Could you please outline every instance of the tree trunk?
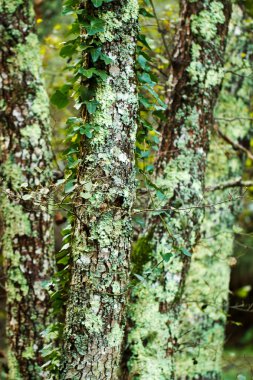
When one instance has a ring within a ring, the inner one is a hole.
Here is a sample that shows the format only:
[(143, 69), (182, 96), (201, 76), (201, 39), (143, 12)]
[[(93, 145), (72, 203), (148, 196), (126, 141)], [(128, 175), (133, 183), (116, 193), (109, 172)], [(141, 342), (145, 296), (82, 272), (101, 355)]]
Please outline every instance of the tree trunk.
[[(156, 188), (160, 188), (159, 198), (153, 194), (153, 209), (164, 211), (154, 213), (148, 220), (145, 236), (140, 239), (136, 246), (148, 263), (143, 265), (142, 275), (145, 279), (135, 287), (132, 293), (132, 304), (129, 312), (131, 321), (128, 333), (129, 379), (175, 379), (174, 354), (177, 349), (178, 315), (180, 308), (182, 291), (189, 265), (190, 255), (199, 237), (203, 214), (203, 193), (206, 156), (213, 111), (218, 96), (223, 75), (223, 56), (231, 8), (230, 1), (182, 1), (181, 3), (181, 23), (176, 36), (176, 43), (172, 60), (171, 90), (167, 115), (167, 121), (162, 132), (161, 151), (155, 181)], [(161, 201), (161, 193), (165, 194)]]
[(49, 297), (45, 285), (50, 278), (54, 268), (53, 245), (53, 223), (47, 200), (51, 175), (51, 162), (52, 158), (50, 142), (49, 104), (41, 76), (41, 66), (38, 41), (35, 33), (32, 1), (25, 0), (15, 1), (0, 0), (0, 18), (2, 42), (0, 57), (0, 79), (1, 83), (0, 122), (1, 217), (3, 222), (3, 233), (2, 246), (5, 263), (7, 300), (7, 329), (9, 344), (9, 380), (45, 378), (40, 369), (42, 359), (40, 351), (43, 345), (43, 340), (41, 333), (49, 323), (50, 317)]
[[(136, 42), (138, 27), (138, 0), (114, 1), (100, 8), (98, 15), (105, 23), (105, 30), (97, 35), (103, 53), (112, 58), (114, 62), (107, 65), (107, 79), (96, 86), (95, 99), (98, 103), (97, 111), (87, 118), (90, 125), (96, 126), (96, 132), (92, 139), (81, 140), (80, 153), (81, 164), (78, 169), (77, 178), (78, 179), (74, 210), (76, 216), (73, 234), (72, 259), (72, 277), (66, 319), (63, 360), (60, 379), (116, 379), (124, 329), (125, 309), (129, 276), (129, 265), (132, 233), (131, 212), (135, 192), (134, 151), (138, 102), (134, 67)], [(83, 109), (82, 116), (87, 113)]]
[[(179, 350), (176, 358), (178, 379), (221, 379), (221, 359), (224, 341), (224, 331), (226, 323), (230, 274), (230, 266), (235, 264), (235, 259), (231, 258), (233, 251), (233, 225), (240, 209), (241, 200), (237, 198), (242, 194), (242, 190), (238, 188), (227, 188), (229, 189), (206, 192), (206, 204), (220, 204), (207, 210), (202, 227), (202, 238), (195, 250), (186, 283), (182, 310), (180, 318), (180, 331)], [(233, 26), (230, 35), (227, 53), (228, 64), (225, 70), (240, 72), (240, 76), (230, 74), (226, 75), (216, 114), (218, 118), (235, 118), (234, 122), (227, 122), (223, 120), (218, 120), (218, 125), (223, 135), (227, 136), (234, 142), (247, 142), (252, 122), (245, 120), (250, 117), (250, 104), (252, 97), (252, 84), (250, 61), (252, 57), (252, 37), (247, 30), (247, 24), (239, 7), (235, 5), (233, 17)], [(233, 146), (214, 132), (212, 139), (208, 160), (206, 177), (207, 187), (234, 181), (242, 177), (245, 158), (245, 154), (239, 150), (234, 150)], [(237, 117), (246, 119), (240, 121)]]

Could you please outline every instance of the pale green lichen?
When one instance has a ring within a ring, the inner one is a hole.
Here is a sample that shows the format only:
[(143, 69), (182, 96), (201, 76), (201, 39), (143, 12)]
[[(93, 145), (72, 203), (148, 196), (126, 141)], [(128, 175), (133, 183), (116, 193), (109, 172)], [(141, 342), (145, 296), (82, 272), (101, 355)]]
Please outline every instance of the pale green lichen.
[(34, 33), (29, 33), (26, 38), (25, 43), (21, 43), (16, 46), (16, 56), (11, 59), (15, 59), (17, 64), (22, 71), (28, 71), (32, 74), (34, 78), (40, 78), (41, 72), (41, 59), (39, 51), (38, 40), (38, 36)]
[(191, 18), (191, 28), (192, 32), (196, 34), (200, 33), (202, 37), (207, 41), (210, 41), (217, 38), (217, 24), (224, 24), (225, 20), (224, 13), (224, 4), (220, 1), (208, 1), (209, 8), (202, 11), (197, 15), (193, 15)]
[(8, 12), (9, 14), (13, 14), (19, 6), (23, 5), (23, 0), (16, 0), (6, 1), (2, 0), (2, 3), (0, 5), (0, 12), (3, 13)]
[(32, 124), (34, 125), (29, 125), (26, 127), (21, 129), (21, 134), (24, 138), (25, 136), (24, 142), (29, 141), (29, 145), (30, 144), (37, 146), (41, 136), (41, 129), (39, 125), (37, 124)]
[(118, 347), (121, 345), (123, 338), (124, 332), (121, 325), (120, 327), (118, 323), (116, 323), (113, 327), (109, 335), (108, 336), (108, 345), (111, 347)]
[[(102, 43), (108, 41), (113, 41), (115, 37), (115, 30), (120, 30), (124, 24), (127, 24), (128, 22), (132, 22), (132, 20), (137, 20), (139, 15), (139, 9), (138, 5), (135, 0), (128, 0), (125, 5), (122, 11), (121, 16), (120, 18), (116, 16), (115, 18), (115, 13), (110, 11), (103, 13), (101, 13), (101, 17), (105, 22), (105, 30), (104, 32), (100, 34), (100, 39)], [(130, 45), (133, 41), (132, 37), (129, 35), (130, 36), (125, 35), (124, 38), (129, 40)]]

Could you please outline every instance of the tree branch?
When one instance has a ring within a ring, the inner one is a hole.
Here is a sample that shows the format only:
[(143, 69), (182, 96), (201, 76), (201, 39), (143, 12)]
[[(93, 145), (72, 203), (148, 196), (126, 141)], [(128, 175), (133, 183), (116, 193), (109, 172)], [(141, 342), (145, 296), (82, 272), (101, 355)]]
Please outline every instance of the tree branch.
[[(214, 129), (221, 138), (232, 146), (235, 150), (239, 150), (244, 152), (247, 156), (249, 159), (253, 161), (253, 155), (249, 150), (239, 143), (234, 141), (229, 137), (222, 132), (221, 131), (218, 126), (217, 123), (215, 126), (214, 124)], [(230, 119), (230, 121), (236, 120), (234, 119)], [(227, 120), (229, 121), (228, 118)], [(253, 120), (253, 119), (249, 119), (252, 120)]]
[(240, 187), (248, 187), (253, 186), (253, 181), (243, 181), (242, 178), (239, 178), (235, 180), (232, 180), (218, 184), (211, 186), (206, 187), (205, 191), (226, 190), (225, 189), (229, 188)]

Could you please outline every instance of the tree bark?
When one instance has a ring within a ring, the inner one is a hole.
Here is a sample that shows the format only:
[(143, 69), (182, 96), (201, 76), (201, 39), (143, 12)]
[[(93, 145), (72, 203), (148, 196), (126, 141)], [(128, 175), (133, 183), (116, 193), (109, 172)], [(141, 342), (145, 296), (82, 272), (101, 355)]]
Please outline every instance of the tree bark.
[(107, 67), (108, 78), (96, 87), (95, 98), (98, 102), (98, 107), (95, 113), (89, 116), (88, 122), (98, 128), (93, 138), (82, 141), (80, 157), (81, 161), (77, 175), (78, 179), (74, 210), (76, 216), (73, 234), (72, 257), (72, 276), (65, 326), (63, 360), (60, 379), (117, 379), (118, 364), (120, 359), (122, 341), (124, 330), (125, 310), (129, 277), (129, 265), (132, 233), (131, 212), (135, 190), (134, 154), (138, 101), (134, 68), (136, 43), (138, 28), (138, 0), (126, 0), (124, 1), (114, 1), (102, 7), (98, 14), (105, 23), (105, 31), (98, 35), (103, 52), (114, 60)]
[[(155, 180), (156, 188), (160, 189), (159, 199), (154, 193), (152, 208), (166, 211), (152, 213), (148, 221), (145, 234), (136, 245), (142, 257), (146, 256), (141, 275), (145, 278), (141, 283), (137, 284), (132, 293), (132, 304), (129, 311), (130, 323), (128, 334), (129, 379), (175, 379), (174, 353), (177, 349), (178, 329), (178, 318), (181, 302), (181, 297), (192, 251), (198, 240), (203, 216), (203, 199), (205, 164), (208, 147), (209, 135), (213, 117), (213, 110), (219, 93), (221, 80), (223, 76), (223, 57), (231, 9), (230, 1), (190, 1), (182, 0), (181, 5), (181, 21), (176, 37), (176, 42), (172, 60), (171, 87), (167, 117), (162, 133), (161, 152), (165, 152), (159, 160)], [(161, 201), (161, 193), (165, 194)]]
[[(230, 188), (206, 193), (206, 203), (216, 205), (207, 210), (202, 227), (202, 238), (195, 249), (183, 297), (183, 305), (180, 318), (179, 349), (176, 359), (178, 379), (221, 379), (221, 362), (224, 340), (224, 331), (227, 319), (230, 272), (230, 266), (235, 264), (236, 260), (232, 258), (234, 239), (233, 227), (237, 216), (241, 208), (241, 200), (237, 198), (246, 190)], [(240, 76), (231, 73), (226, 75), (216, 113), (217, 119), (221, 119), (219, 123), (219, 129), (233, 141), (246, 143), (249, 139), (249, 134), (252, 124), (249, 120), (251, 109), (250, 105), (252, 97), (252, 83), (250, 62), (252, 58), (252, 37), (247, 30), (247, 23), (239, 7), (235, 5), (232, 20), (232, 28), (227, 49), (227, 59), (226, 72), (233, 71), (240, 73)], [(245, 153), (223, 139), (214, 132), (212, 138), (208, 160), (206, 178), (207, 186), (234, 180), (243, 176)], [(234, 122), (226, 122), (221, 120), (225, 118), (235, 118)], [(245, 118), (241, 123), (238, 118)], [(241, 58), (244, 53), (246, 58)], [(232, 200), (227, 203), (228, 198)]]
[(0, 105), (0, 132), (1, 218), (3, 222), (3, 230), (2, 247), (5, 264), (7, 301), (7, 330), (9, 345), (8, 357), (9, 361), (9, 380), (46, 378), (40, 369), (42, 359), (40, 351), (43, 345), (43, 340), (41, 333), (50, 321), (50, 307), (49, 296), (45, 286), (52, 274), (54, 266), (53, 243), (53, 221), (46, 198), (48, 194), (48, 189), (51, 179), (51, 164), (52, 156), (50, 142), (51, 132), (50, 128), (48, 99), (41, 76), (41, 64), (38, 41), (35, 33), (33, 8), (32, 1), (25, 0), (13, 1), (1, 0), (0, 5), (1, 42), (0, 63), (1, 100)]

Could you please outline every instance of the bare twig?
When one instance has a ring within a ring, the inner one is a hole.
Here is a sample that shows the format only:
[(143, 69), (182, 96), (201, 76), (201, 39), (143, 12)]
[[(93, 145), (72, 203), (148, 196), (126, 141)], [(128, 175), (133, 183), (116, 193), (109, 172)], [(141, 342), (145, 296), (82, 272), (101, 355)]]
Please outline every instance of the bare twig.
[[(253, 155), (249, 150), (239, 143), (234, 141), (229, 137), (222, 132), (221, 131), (216, 124), (214, 127), (214, 129), (221, 138), (232, 146), (235, 150), (239, 150), (244, 152), (247, 156), (249, 159), (253, 160)], [(222, 120), (232, 121), (237, 119), (236, 118), (232, 119), (222, 119)], [(242, 119), (251, 120), (253, 121), (253, 119), (247, 118), (240, 118)], [(221, 120), (220, 118), (216, 120)]]
[(235, 180), (232, 180), (218, 184), (211, 186), (206, 187), (206, 191), (224, 190), (228, 188), (241, 187), (248, 187), (253, 186), (253, 181), (243, 181), (241, 177)]
[(156, 20), (158, 31), (161, 35), (162, 40), (167, 54), (168, 58), (171, 59), (171, 55), (167, 44), (163, 30), (160, 24), (160, 21), (156, 12), (156, 10), (154, 4), (152, 0), (150, 0), (150, 1), (154, 16)]
[(219, 205), (232, 202), (243, 198), (247, 190), (242, 194), (242, 195), (234, 197), (229, 197), (229, 198), (219, 202), (212, 204), (193, 205), (188, 207), (182, 208), (176, 208), (171, 206), (166, 208), (158, 209), (154, 209), (150, 208), (144, 209), (138, 210), (140, 209), (135, 209), (132, 214), (137, 214), (147, 212), (163, 212), (171, 210), (175, 212), (188, 211), (192, 209), (199, 209), (210, 208), (214, 208)]

